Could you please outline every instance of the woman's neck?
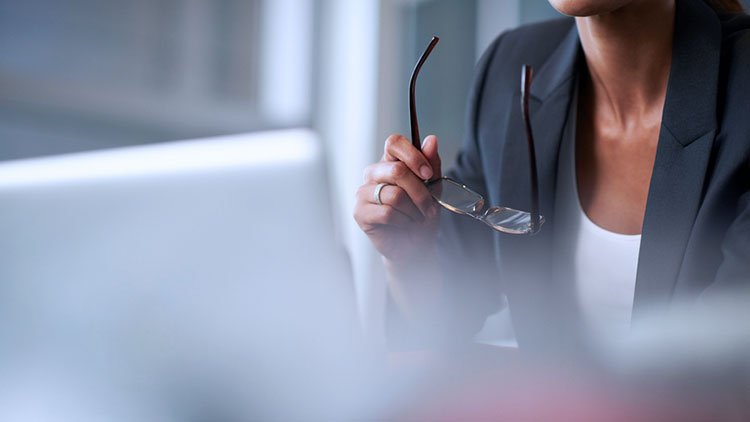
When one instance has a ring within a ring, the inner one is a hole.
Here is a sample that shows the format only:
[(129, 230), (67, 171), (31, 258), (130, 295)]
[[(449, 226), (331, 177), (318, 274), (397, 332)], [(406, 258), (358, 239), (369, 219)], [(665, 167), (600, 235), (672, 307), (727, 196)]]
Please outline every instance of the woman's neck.
[(656, 112), (660, 121), (671, 64), (674, 22), (675, 0), (636, 0), (626, 6), (606, 14), (589, 17), (577, 17), (576, 21), (590, 76), (587, 84), (592, 91), (594, 103), (615, 122), (625, 128), (632, 120), (653, 117)]

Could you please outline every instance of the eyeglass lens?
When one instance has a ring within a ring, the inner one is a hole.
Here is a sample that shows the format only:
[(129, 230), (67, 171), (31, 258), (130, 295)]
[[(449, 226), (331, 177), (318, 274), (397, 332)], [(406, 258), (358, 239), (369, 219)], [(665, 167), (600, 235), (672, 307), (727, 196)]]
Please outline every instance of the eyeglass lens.
[(531, 226), (531, 217), (530, 213), (505, 207), (492, 207), (484, 210), (485, 200), (483, 196), (458, 182), (446, 177), (427, 183), (428, 189), (433, 197), (440, 205), (453, 212), (468, 215), (478, 219), (494, 229), (502, 232), (514, 234), (529, 234)]
[(451, 179), (445, 177), (429, 183), (427, 186), (434, 199), (447, 208), (452, 211), (464, 214), (473, 214), (481, 211), (484, 207), (484, 198), (479, 194), (459, 183)]

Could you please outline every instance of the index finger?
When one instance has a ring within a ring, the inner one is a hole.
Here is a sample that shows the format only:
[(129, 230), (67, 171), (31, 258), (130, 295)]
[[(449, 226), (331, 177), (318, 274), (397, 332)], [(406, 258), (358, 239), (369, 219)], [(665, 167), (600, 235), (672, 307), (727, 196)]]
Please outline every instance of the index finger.
[(384, 159), (387, 161), (400, 161), (406, 164), (409, 169), (415, 174), (426, 180), (433, 176), (433, 170), (428, 159), (404, 137), (399, 135), (392, 135), (386, 141), (385, 146)]

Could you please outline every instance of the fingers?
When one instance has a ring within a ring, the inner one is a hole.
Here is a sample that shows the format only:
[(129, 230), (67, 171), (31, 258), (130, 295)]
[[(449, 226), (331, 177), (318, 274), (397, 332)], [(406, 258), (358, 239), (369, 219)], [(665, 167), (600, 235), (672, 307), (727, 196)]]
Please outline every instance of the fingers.
[[(424, 221), (424, 216), (414, 204), (407, 194), (401, 187), (388, 185), (382, 188), (379, 196), (382, 204), (390, 206), (409, 217), (412, 221), (419, 222)], [(360, 187), (357, 193), (357, 197), (360, 202), (367, 203), (373, 203), (375, 199), (374, 195), (377, 185), (373, 184), (367, 184)]]
[(434, 174), (433, 173), (432, 181), (441, 177), (441, 160), (438, 153), (438, 149), (437, 138), (433, 135), (429, 135), (431, 136), (426, 137), (424, 142), (422, 146), (422, 153), (427, 159), (430, 164)]
[(433, 170), (430, 163), (424, 155), (417, 149), (405, 137), (398, 135), (391, 135), (385, 143), (384, 161), (401, 161), (415, 174), (424, 179), (429, 179), (433, 177)]
[[(427, 189), (421, 179), (416, 176), (404, 162), (400, 161), (387, 161), (374, 164), (368, 167), (365, 172), (365, 179), (366, 183), (376, 185), (382, 182), (393, 184), (397, 186), (403, 190), (411, 201), (425, 217), (432, 217), (436, 212), (432, 197)], [(371, 198), (370, 202), (374, 202), (374, 194)], [(381, 190), (381, 201), (383, 199)]]
[[(441, 174), (441, 164), (437, 149), (437, 139), (433, 136), (426, 137), (422, 151), (418, 151), (404, 136), (392, 135), (386, 142), (383, 160), (368, 167), (365, 172), (365, 183), (357, 192), (358, 204), (355, 210), (355, 218), (362, 228), (378, 225), (390, 225), (403, 228), (413, 227), (415, 223), (424, 223), (426, 218), (434, 218), (437, 214), (438, 210), (428, 190), (423, 183), (423, 179), (438, 178)], [(376, 205), (374, 193), (379, 183), (390, 183), (380, 190), (379, 197), (382, 205)]]
[(366, 227), (381, 225), (388, 225), (406, 229), (413, 226), (414, 222), (410, 217), (389, 205), (379, 205), (368, 203), (363, 203), (358, 208), (355, 218), (358, 224), (366, 231)]

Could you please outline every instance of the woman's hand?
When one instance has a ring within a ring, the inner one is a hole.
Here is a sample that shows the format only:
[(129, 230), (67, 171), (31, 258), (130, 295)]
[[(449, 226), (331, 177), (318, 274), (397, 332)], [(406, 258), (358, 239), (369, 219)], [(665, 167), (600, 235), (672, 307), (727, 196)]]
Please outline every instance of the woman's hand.
[[(435, 136), (428, 136), (425, 140), (421, 152), (414, 147), (409, 140), (399, 135), (392, 135), (386, 140), (384, 155), (380, 161), (367, 167), (365, 171), (364, 184), (357, 190), (357, 200), (354, 211), (354, 217), (360, 227), (368, 236), (378, 251), (393, 265), (399, 266), (409, 263), (420, 256), (433, 250), (438, 229), (439, 217), (439, 205), (435, 202), (424, 184), (423, 180), (440, 178), (441, 174), (441, 165), (437, 150), (437, 141)], [(375, 191), (378, 183), (389, 183), (380, 190), (381, 205), (376, 204)]]

